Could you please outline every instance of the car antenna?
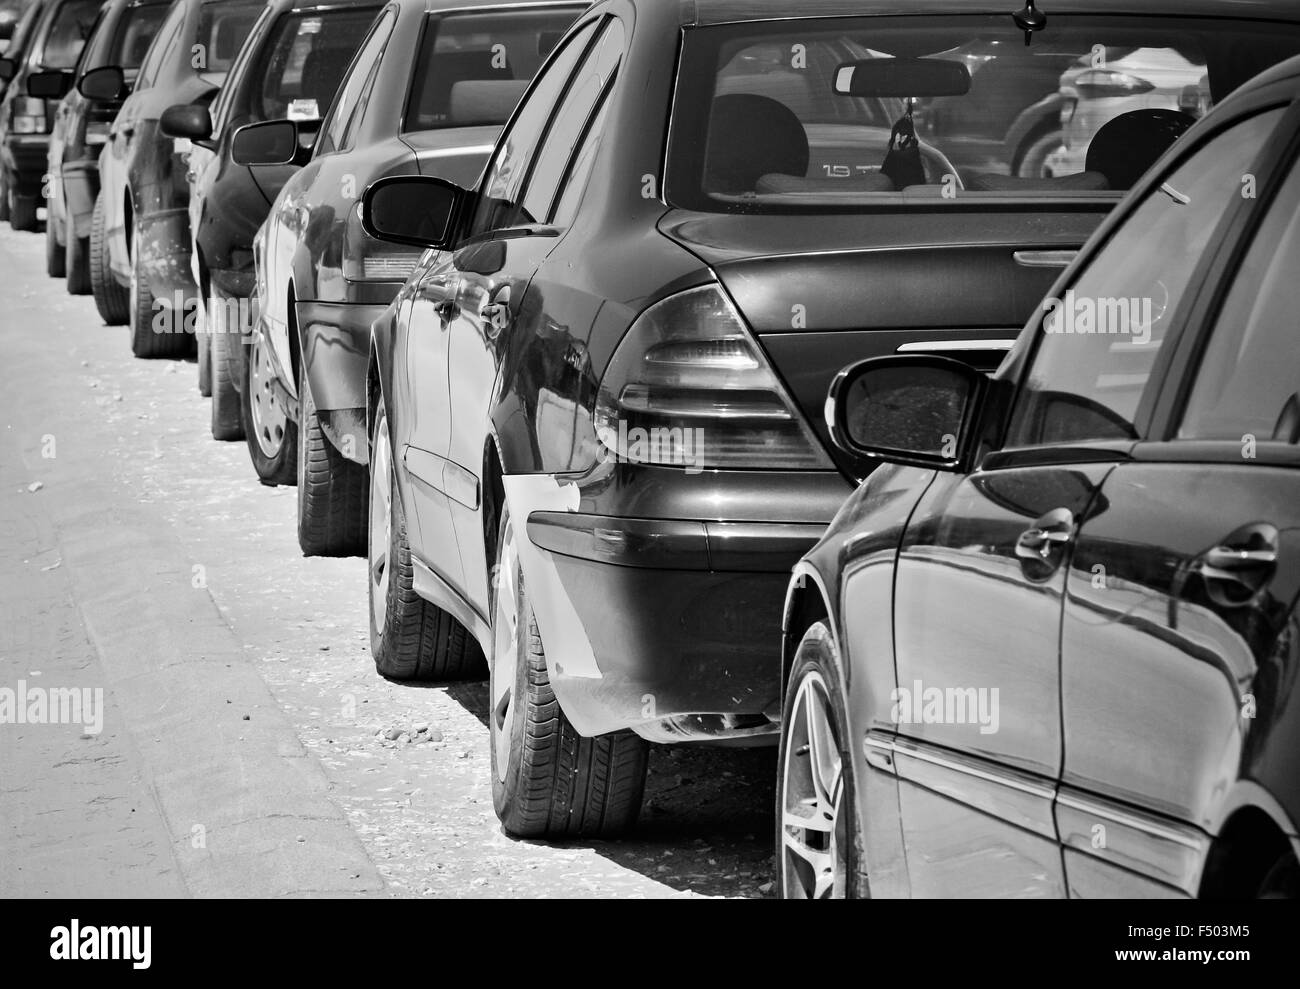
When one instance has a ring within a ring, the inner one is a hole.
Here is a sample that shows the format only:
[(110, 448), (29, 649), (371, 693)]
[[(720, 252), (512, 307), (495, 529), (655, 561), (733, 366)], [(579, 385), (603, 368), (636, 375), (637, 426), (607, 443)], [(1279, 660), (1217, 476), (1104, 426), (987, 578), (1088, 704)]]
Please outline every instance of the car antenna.
[(1045, 29), (1047, 22), (1047, 16), (1036, 8), (1034, 0), (1027, 0), (1026, 5), (1023, 9), (1013, 14), (1013, 19), (1017, 27), (1024, 32), (1026, 47), (1031, 44), (1033, 32)]

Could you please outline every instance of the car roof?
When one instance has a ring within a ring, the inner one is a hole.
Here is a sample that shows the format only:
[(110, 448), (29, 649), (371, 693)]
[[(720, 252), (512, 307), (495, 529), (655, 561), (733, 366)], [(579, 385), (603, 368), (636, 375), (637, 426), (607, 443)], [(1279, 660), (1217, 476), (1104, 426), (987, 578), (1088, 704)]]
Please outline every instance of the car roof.
[[(1008, 20), (1018, 4), (1004, 0), (800, 0), (796, 13), (791, 13), (792, 5), (781, 0), (680, 0), (681, 22), (685, 27), (757, 20), (850, 16), (973, 14), (1007, 14)], [(1300, 21), (1300, 3), (1292, 0), (1132, 0), (1040, 0), (1039, 10), (1050, 18), (1052, 14), (1107, 14), (1193, 17), (1198, 16)], [(650, 3), (659, 3), (665, 0), (641, 0)]]

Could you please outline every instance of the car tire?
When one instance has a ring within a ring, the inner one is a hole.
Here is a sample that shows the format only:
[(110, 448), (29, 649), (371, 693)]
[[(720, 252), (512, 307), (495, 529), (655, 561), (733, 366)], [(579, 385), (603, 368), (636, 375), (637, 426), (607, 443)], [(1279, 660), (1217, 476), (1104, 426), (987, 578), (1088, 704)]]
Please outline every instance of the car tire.
[(252, 343), (246, 345), (246, 375), (241, 394), (241, 414), (244, 433), (251, 460), (260, 482), (268, 486), (288, 486), (296, 483), (297, 424), (282, 407), (273, 387), (273, 369), (265, 352), (261, 334), (255, 330)]
[(216, 328), (217, 332), (208, 332), (210, 373), (211, 415), (210, 424), (212, 437), (223, 442), (244, 439), (244, 433), (240, 392), (236, 386), (239, 369), (239, 358), (238, 349), (243, 346), (240, 335), (232, 332), (228, 324), (224, 321)]
[(484, 679), (486, 672), (484, 657), (477, 641), (451, 614), (420, 597), (413, 589), (413, 567), (403, 507), (397, 489), (386, 415), (382, 400), (374, 417), (370, 478), (367, 568), (371, 651), (378, 674), (393, 681), (443, 682)]
[(212, 335), (209, 331), (207, 322), (210, 317), (207, 313), (203, 313), (201, 318), (197, 320), (195, 332), (196, 361), (197, 369), (197, 385), (200, 396), (206, 398), (211, 397), (211, 370), (212, 364), (211, 339)]
[(189, 345), (184, 329), (185, 313), (177, 313), (169, 308), (166, 332), (158, 332), (154, 325), (156, 317), (163, 314), (156, 309), (154, 294), (141, 269), (140, 250), (133, 235), (133, 248), (131, 252), (132, 271), (129, 290), (131, 321), (131, 347), (134, 357), (147, 359), (180, 357), (184, 355)]
[(1, 168), (0, 170), (0, 222), (8, 222), (10, 217), (7, 176)]
[(299, 545), (305, 556), (341, 557), (366, 555), (369, 481), (368, 469), (344, 456), (333, 444), (322, 427), (313, 398), (306, 369), (300, 376), (297, 464), (298, 530)]
[(1063, 132), (1055, 125), (1032, 133), (1024, 140), (1014, 155), (1011, 168), (1011, 174), (1023, 178), (1041, 178), (1048, 177), (1045, 171), (1047, 161), (1051, 154), (1064, 143)]
[(502, 509), (492, 593), (493, 658), (491, 663), (489, 723), (494, 808), (506, 832), (514, 837), (556, 839), (613, 837), (631, 829), (639, 815), (645, 783), (649, 746), (630, 730), (584, 738), (571, 725), (552, 691), (541, 635), (529, 601), (515, 543), (515, 531), (508, 510)]
[(9, 199), (9, 222), (13, 230), (28, 232), (35, 231), (39, 225), (37, 214), (39, 199), (33, 196), (25, 196), (10, 192)]
[(867, 898), (869, 892), (856, 810), (852, 760), (848, 749), (849, 731), (842, 698), (840, 662), (833, 636), (825, 622), (816, 622), (806, 631), (798, 646), (783, 705), (776, 808), (777, 892), (783, 898)]
[(47, 217), (45, 228), (45, 239), (46, 267), (47, 275), (52, 278), (62, 278), (66, 276), (65, 257), (65, 247), (58, 242), (54, 219)]
[(92, 293), (92, 288), (89, 261), (89, 238), (76, 236), (68, 232), (65, 236), (65, 259), (66, 285), (68, 293), (75, 296), (82, 296)]
[(106, 222), (103, 193), (96, 198), (92, 216), (89, 263), (92, 294), (99, 314), (107, 325), (121, 325), (127, 322), (129, 315), (129, 294), (126, 288), (120, 285), (111, 271), (106, 231)]

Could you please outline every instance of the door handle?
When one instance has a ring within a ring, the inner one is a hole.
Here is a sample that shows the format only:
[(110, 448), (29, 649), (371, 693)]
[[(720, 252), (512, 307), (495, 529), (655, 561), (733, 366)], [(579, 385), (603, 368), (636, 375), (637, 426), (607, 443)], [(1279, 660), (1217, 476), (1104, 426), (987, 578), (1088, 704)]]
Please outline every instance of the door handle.
[(1205, 582), (1207, 593), (1214, 602), (1224, 607), (1235, 607), (1245, 604), (1267, 585), (1276, 574), (1278, 558), (1278, 530), (1268, 523), (1257, 523), (1237, 530), (1220, 544), (1206, 551), (1194, 567)]
[(1031, 564), (1037, 568), (1047, 565), (1050, 569), (1039, 576), (1048, 576), (1060, 566), (1061, 558), (1053, 558), (1058, 549), (1062, 549), (1074, 539), (1075, 521), (1073, 513), (1066, 508), (1058, 508), (1039, 518), (1032, 527), (1019, 534), (1015, 548), (1015, 556), (1025, 564)]
[(128, 139), (135, 133), (135, 129), (133, 125), (128, 125), (119, 129), (118, 133), (122, 136)]
[(436, 303), (433, 307), (435, 314), (439, 317), (443, 329), (446, 329), (449, 324), (456, 318), (459, 313), (459, 307), (454, 299), (449, 298)]

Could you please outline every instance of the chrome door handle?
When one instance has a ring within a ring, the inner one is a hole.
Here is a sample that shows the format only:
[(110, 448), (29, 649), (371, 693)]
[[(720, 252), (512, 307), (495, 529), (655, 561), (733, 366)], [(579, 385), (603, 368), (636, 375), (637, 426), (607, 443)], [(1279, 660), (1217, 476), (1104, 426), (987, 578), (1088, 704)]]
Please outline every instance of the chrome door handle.
[(1017, 264), (1023, 267), (1042, 268), (1066, 268), (1078, 256), (1078, 250), (1025, 250), (1013, 252), (1013, 258)]
[(1268, 585), (1276, 574), (1279, 554), (1279, 536), (1277, 528), (1267, 523), (1256, 523), (1244, 527), (1231, 534), (1223, 543), (1207, 550), (1193, 566), (1203, 579), (1207, 593), (1215, 603), (1225, 607), (1237, 607), (1246, 604)]
[(1075, 522), (1073, 513), (1066, 508), (1059, 508), (1043, 516), (1034, 523), (1033, 527), (1021, 533), (1017, 540), (1014, 554), (1023, 561), (1039, 564), (1052, 562), (1053, 553), (1071, 542), (1074, 538)]

